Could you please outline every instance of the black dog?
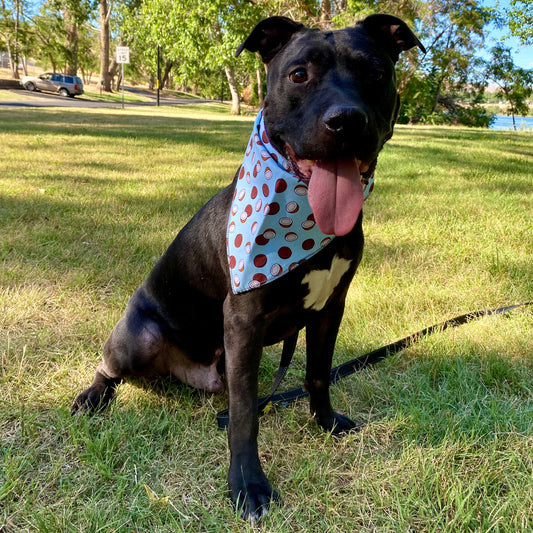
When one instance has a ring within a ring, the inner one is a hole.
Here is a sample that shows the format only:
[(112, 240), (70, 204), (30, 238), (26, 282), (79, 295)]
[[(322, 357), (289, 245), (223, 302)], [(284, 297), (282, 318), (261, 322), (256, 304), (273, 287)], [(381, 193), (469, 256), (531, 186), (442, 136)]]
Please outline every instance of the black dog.
[[(107, 406), (122, 378), (132, 376), (154, 377), (172, 374), (187, 383), (216, 393), (225, 388), (218, 372), (224, 361), (229, 399), (230, 493), (246, 518), (258, 519), (277, 497), (261, 468), (257, 447), (258, 422), (257, 407), (258, 372), (263, 346), (294, 338), (300, 329), (306, 327), (307, 359), (305, 386), (309, 393), (311, 412), (320, 426), (335, 433), (348, 431), (356, 425), (348, 418), (335, 412), (330, 404), (329, 379), (332, 357), (348, 288), (363, 253), (362, 219), (363, 181), (371, 179), (379, 151), (392, 135), (399, 104), (394, 68), (400, 53), (413, 47), (425, 49), (403, 21), (390, 15), (371, 15), (354, 27), (338, 31), (315, 31), (281, 16), (261, 21), (237, 51), (259, 52), (268, 67), (268, 90), (261, 122), (257, 122), (247, 151), (252, 167), (241, 167), (232, 184), (213, 197), (182, 230), (130, 300), (123, 318), (119, 321), (104, 346), (104, 358), (90, 387), (76, 398), (72, 411), (93, 411)], [(276, 194), (291, 188), (299, 199), (282, 204), (268, 195), (275, 189)], [(248, 239), (233, 223), (244, 225), (258, 213), (262, 227), (251, 225)], [(252, 258), (252, 271), (246, 274), (245, 260), (233, 255), (233, 249)], [(316, 234), (310, 239), (291, 230), (297, 225)], [(292, 214), (310, 209), (301, 223)], [(266, 181), (253, 185), (261, 176)]]

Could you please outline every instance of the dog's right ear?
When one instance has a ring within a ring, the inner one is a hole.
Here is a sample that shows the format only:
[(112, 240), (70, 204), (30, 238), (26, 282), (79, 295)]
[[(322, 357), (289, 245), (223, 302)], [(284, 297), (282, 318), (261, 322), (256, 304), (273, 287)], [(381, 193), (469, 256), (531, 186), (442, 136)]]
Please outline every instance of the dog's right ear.
[(395, 16), (387, 14), (374, 14), (365, 18), (361, 23), (369, 33), (377, 37), (384, 44), (395, 63), (398, 61), (400, 53), (408, 50), (416, 46), (425, 54), (426, 49), (404, 21)]
[(304, 30), (305, 26), (286, 17), (274, 16), (260, 21), (248, 37), (238, 48), (234, 57), (238, 57), (243, 50), (246, 49), (251, 52), (259, 52), (264, 63), (268, 64), (275, 56), (288, 42), (295, 33)]

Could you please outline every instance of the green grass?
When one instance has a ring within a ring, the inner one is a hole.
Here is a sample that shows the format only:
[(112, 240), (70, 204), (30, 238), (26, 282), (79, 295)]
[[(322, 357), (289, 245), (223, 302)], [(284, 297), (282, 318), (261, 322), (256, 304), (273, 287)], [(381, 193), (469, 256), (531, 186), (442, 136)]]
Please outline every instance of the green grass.
[[(228, 453), (225, 434), (216, 429), (215, 414), (228, 400), (166, 383), (144, 389), (126, 383), (109, 413), (91, 418), (69, 416), (71, 400), (90, 383), (104, 342), (130, 296), (179, 229), (206, 200), (231, 179), (241, 159), (253, 119), (228, 117), (224, 105), (118, 110), (28, 109), (0, 110), (0, 531), (85, 532), (250, 531), (255, 528), (236, 517), (226, 496)], [(266, 472), (284, 500), (265, 520), (261, 530), (272, 532), (524, 532), (533, 530), (533, 311), (523, 309), (502, 317), (489, 317), (425, 339), (405, 352), (339, 383), (332, 391), (336, 407), (366, 424), (362, 432), (339, 440), (320, 432), (308, 415), (307, 401), (270, 411), (261, 422), (260, 451)], [(533, 299), (533, 155), (531, 134), (430, 127), (399, 127), (379, 159), (375, 192), (365, 205), (366, 253), (348, 297), (346, 313), (337, 344), (336, 364), (436, 322), (467, 311)], [(269, 388), (281, 350), (267, 348), (261, 370), (262, 392)], [(285, 386), (300, 385), (304, 369), (304, 344), (301, 340)], [(166, 501), (149, 498), (145, 485)]]
[[(123, 101), (121, 89), (113, 93), (104, 93), (100, 94), (99, 90), (92, 90), (85, 88), (82, 98), (87, 98), (93, 100), (104, 102), (115, 102), (119, 103)], [(149, 100), (134, 93), (131, 93), (125, 90), (124, 95), (124, 102), (131, 103), (136, 103), (141, 102)]]
[[(83, 95), (75, 97), (103, 102), (113, 102), (118, 103), (122, 102), (122, 92), (118, 91), (113, 93), (102, 93), (101, 95), (97, 89), (92, 90), (86, 87)], [(35, 93), (21, 89), (16, 91), (4, 90), (0, 90), (0, 100), (6, 101), (21, 102), (35, 98)], [(134, 93), (130, 93), (126, 89), (124, 99), (125, 103), (141, 103), (150, 99), (145, 98)], [(50, 95), (55, 93), (42, 93)], [(55, 95), (59, 98), (64, 98), (57, 95)]]
[(24, 98), (24, 95), (31, 94), (27, 91), (21, 89), (11, 90), (0, 89), (0, 100), (5, 101), (21, 101), (21, 98)]

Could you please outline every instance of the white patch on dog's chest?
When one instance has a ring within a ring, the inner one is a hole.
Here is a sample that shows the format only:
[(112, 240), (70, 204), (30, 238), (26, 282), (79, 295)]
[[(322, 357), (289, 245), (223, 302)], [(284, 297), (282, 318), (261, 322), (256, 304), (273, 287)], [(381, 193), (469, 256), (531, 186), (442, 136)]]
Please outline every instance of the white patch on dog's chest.
[(302, 284), (307, 284), (309, 292), (304, 299), (304, 308), (318, 311), (323, 309), (332, 293), (339, 283), (343, 275), (347, 272), (351, 265), (351, 261), (340, 257), (336, 255), (333, 259), (329, 270), (317, 270), (309, 272), (302, 280)]

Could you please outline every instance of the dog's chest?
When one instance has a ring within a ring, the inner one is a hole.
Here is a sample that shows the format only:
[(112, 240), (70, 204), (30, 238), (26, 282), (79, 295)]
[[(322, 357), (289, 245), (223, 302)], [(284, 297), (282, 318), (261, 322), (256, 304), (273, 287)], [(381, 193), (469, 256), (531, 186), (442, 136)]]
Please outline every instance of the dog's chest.
[(335, 255), (329, 269), (317, 270), (313, 270), (307, 274), (302, 280), (302, 284), (307, 286), (308, 292), (304, 299), (304, 308), (316, 311), (322, 310), (341, 281), (343, 277), (348, 271), (351, 265), (352, 261)]

